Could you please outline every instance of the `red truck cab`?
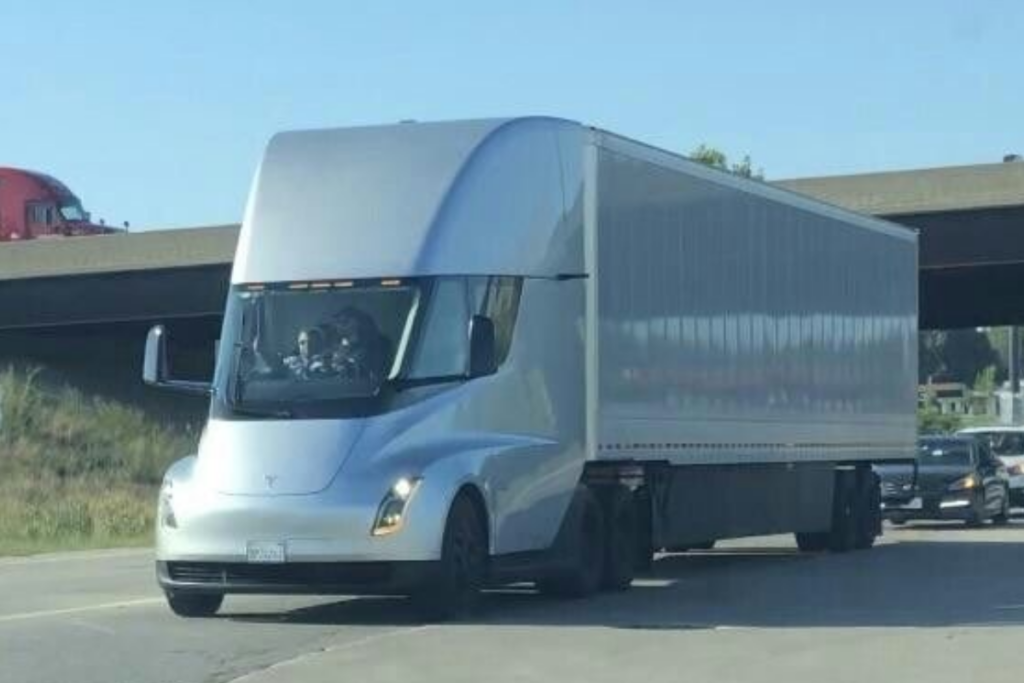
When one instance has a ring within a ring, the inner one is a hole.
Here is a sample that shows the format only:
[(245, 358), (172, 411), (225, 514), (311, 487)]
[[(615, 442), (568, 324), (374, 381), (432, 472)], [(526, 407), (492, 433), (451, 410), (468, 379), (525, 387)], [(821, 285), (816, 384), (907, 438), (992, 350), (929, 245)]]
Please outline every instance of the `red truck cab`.
[(19, 169), (0, 167), (0, 242), (45, 237), (107, 234), (116, 231), (105, 226), (92, 223), (88, 212), (84, 210), (80, 201), (62, 182), (45, 174)]

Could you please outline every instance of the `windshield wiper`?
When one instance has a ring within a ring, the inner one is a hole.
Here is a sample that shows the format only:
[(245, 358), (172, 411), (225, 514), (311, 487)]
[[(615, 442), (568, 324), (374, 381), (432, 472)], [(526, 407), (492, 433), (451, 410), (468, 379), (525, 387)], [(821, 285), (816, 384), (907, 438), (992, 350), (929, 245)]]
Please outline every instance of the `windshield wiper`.
[(273, 418), (290, 419), (294, 417), (294, 413), (288, 409), (259, 409), (248, 407), (242, 407), (233, 402), (230, 409), (236, 414), (253, 417)]
[(464, 381), (468, 378), (461, 373), (456, 375), (446, 375), (418, 378), (397, 378), (387, 382), (395, 391), (403, 391), (409, 389), (427, 386), (454, 383)]

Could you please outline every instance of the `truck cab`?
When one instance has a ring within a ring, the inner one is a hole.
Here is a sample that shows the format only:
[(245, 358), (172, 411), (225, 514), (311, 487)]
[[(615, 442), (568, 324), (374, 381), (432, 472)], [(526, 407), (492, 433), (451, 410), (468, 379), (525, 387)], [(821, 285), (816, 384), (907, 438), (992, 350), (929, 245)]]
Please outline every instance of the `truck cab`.
[(51, 176), (27, 170), (0, 167), (0, 242), (59, 236), (75, 236), (105, 234), (115, 231), (105, 226), (92, 223), (90, 215), (83, 207), (78, 197), (64, 184)]

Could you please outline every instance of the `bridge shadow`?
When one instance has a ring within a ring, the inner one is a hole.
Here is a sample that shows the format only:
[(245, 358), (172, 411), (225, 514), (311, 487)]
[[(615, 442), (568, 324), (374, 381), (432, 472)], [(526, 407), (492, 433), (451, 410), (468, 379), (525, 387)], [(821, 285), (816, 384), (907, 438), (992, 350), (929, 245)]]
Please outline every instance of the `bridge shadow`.
[[(899, 539), (901, 529), (887, 536), (893, 541), (870, 550), (839, 555), (806, 555), (786, 547), (731, 548), (690, 554), (665, 556), (656, 562), (652, 573), (637, 579), (629, 591), (573, 601), (544, 597), (527, 587), (487, 592), (479, 613), (455, 623), (468, 624), (558, 626), (595, 626), (626, 629), (675, 630), (755, 627), (784, 628), (1006, 626), (1024, 625), (1024, 543), (971, 540), (980, 530), (973, 529), (960, 540)], [(419, 623), (408, 601), (398, 598), (344, 599), (279, 613), (224, 615), (229, 619), (287, 624), (348, 625), (415, 625)]]

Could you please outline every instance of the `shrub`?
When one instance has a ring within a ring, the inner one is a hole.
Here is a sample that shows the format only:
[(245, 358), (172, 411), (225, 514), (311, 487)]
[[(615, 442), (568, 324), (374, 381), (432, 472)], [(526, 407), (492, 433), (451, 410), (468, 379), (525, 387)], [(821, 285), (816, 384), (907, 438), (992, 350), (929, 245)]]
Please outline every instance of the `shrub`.
[(87, 396), (68, 386), (44, 386), (39, 369), (21, 371), (10, 368), (0, 373), (0, 551), (13, 540), (52, 541), (58, 546), (69, 540), (105, 539), (115, 544), (120, 539), (138, 538), (148, 533), (153, 521), (156, 489), (168, 464), (195, 450), (195, 431), (159, 422), (136, 409), (113, 401)]

